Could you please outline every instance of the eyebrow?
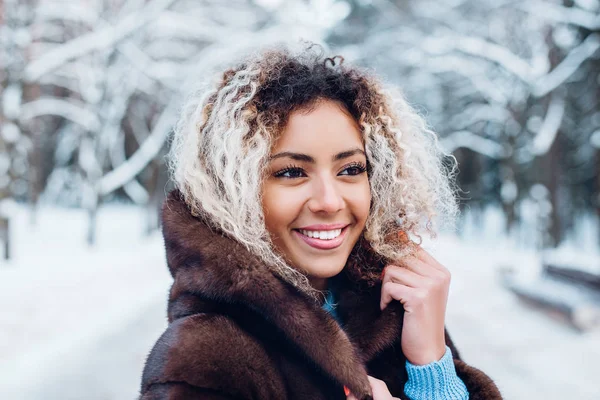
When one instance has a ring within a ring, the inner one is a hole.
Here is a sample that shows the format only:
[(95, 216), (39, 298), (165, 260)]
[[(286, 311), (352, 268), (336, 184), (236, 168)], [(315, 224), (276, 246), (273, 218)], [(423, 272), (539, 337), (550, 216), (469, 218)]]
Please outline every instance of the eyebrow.
[[(300, 153), (288, 152), (284, 152), (278, 153), (270, 157), (270, 160), (272, 160), (284, 157), (288, 157), (292, 159), (297, 161), (301, 161), (311, 163), (315, 163), (315, 159), (308, 155)], [(366, 156), (364, 150), (357, 148), (338, 153), (332, 157), (332, 161), (338, 161), (352, 156), (356, 154), (361, 154)]]

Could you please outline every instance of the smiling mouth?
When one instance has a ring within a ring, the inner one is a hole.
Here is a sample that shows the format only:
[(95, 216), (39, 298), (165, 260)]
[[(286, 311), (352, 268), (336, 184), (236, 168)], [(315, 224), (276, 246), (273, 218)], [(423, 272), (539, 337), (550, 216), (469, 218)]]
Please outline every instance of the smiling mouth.
[(309, 231), (301, 229), (294, 229), (294, 234), (301, 239), (305, 243), (313, 248), (324, 250), (329, 250), (337, 248), (343, 243), (350, 225), (348, 225), (341, 229), (336, 229), (328, 231)]

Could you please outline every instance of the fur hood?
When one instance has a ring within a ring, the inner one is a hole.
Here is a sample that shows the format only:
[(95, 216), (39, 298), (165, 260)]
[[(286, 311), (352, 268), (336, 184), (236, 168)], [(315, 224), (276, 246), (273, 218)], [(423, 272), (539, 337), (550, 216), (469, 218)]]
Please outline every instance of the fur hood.
[[(193, 216), (178, 191), (172, 191), (163, 207), (162, 219), (168, 266), (174, 279), (168, 306), (169, 327), (155, 346), (147, 361), (142, 381), (142, 398), (164, 398), (143, 396), (160, 386), (162, 390), (172, 382), (185, 382), (189, 390), (204, 388), (210, 391), (224, 391), (233, 398), (290, 398), (286, 362), (271, 362), (284, 354), (276, 350), (278, 346), (292, 349), (319, 372), (334, 390), (346, 386), (360, 399), (370, 399), (371, 393), (366, 373), (374, 375), (382, 358), (390, 357), (397, 368), (389, 368), (390, 374), (401, 374), (389, 382), (385, 376), (380, 376), (396, 396), (403, 395), (401, 387), (392, 389), (406, 379), (404, 368), (405, 358), (399, 349), (404, 309), (399, 302), (393, 302), (382, 312), (379, 308), (380, 286), (369, 288), (352, 278), (352, 263), (369, 262), (382, 269), (384, 262), (360, 241), (353, 251), (343, 272), (333, 279), (338, 299), (337, 313), (344, 329), (311, 298), (283, 280), (264, 266), (260, 259), (238, 242)], [(501, 398), (495, 386), (487, 376), (462, 362), (447, 333), (447, 343), (452, 349), (458, 374), (466, 384), (472, 399), (492, 399)], [(280, 377), (283, 384), (267, 389), (254, 387), (256, 379), (276, 382)], [(231, 383), (224, 375), (237, 378)], [(246, 393), (247, 387), (253, 387), (253, 393)], [(208, 315), (220, 318), (207, 321)], [(268, 348), (273, 348), (277, 355), (272, 355)], [(293, 379), (299, 379), (300, 373), (295, 373)]]

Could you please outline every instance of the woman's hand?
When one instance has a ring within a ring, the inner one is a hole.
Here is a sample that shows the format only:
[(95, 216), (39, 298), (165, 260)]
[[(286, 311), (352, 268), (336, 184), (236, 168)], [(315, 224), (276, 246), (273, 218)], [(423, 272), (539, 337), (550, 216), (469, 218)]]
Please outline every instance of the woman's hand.
[[(392, 397), (384, 381), (368, 376), (369, 382), (372, 390), (373, 396), (373, 400), (401, 400), (396, 397)], [(344, 388), (347, 396), (347, 400), (357, 400), (356, 397), (345, 388)]]
[(450, 272), (423, 249), (419, 247), (416, 256), (408, 257), (401, 262), (402, 266), (394, 265), (389, 265), (384, 269), (383, 276), (380, 307), (383, 311), (392, 300), (400, 301), (403, 305), (405, 312), (404, 316), (401, 341), (402, 350), (408, 361), (416, 365), (423, 365), (440, 360), (445, 352), (445, 334), (444, 329), (446, 308), (451, 277)]

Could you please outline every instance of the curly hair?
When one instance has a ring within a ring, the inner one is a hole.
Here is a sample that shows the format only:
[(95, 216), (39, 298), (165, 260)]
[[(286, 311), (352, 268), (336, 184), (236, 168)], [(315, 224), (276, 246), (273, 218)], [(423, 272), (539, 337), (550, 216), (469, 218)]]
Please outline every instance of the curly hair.
[[(361, 240), (385, 260), (399, 260), (414, 252), (415, 247), (406, 235), (420, 238), (424, 231), (435, 237), (433, 221), (436, 216), (443, 222), (452, 224), (458, 212), (455, 194), (456, 160), (442, 151), (436, 136), (396, 89), (384, 87), (377, 79), (366, 71), (343, 63), (343, 57), (325, 58), (321, 47), (312, 45), (295, 52), (283, 47), (275, 47), (250, 56), (234, 68), (227, 70), (212, 88), (200, 90), (190, 97), (175, 130), (169, 160), (172, 178), (193, 213), (237, 240), (265, 261), (266, 265), (285, 280), (314, 297), (315, 293), (304, 275), (290, 266), (276, 250), (266, 229), (261, 203), (261, 190), (271, 148), (293, 111), (309, 109), (321, 100), (331, 100), (342, 104), (357, 122), (361, 130), (368, 164), (368, 175), (372, 198), (370, 211)], [(377, 282), (381, 273), (365, 265), (363, 270), (353, 273), (365, 281)]]

